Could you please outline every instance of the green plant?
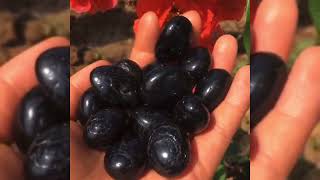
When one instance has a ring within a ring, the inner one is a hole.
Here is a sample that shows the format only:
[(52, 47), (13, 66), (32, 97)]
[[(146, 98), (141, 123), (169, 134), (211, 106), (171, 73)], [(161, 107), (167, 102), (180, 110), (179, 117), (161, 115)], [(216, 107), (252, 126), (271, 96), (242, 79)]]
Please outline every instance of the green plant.
[(249, 142), (250, 144), (249, 136), (246, 132), (242, 130), (238, 130), (233, 139), (233, 140), (229, 146), (221, 163), (218, 167), (216, 171), (215, 175), (212, 180), (225, 180), (228, 178), (232, 178), (235, 180), (240, 180), (249, 179), (250, 175), (250, 170), (249, 149)]
[(309, 0), (308, 2), (309, 8), (309, 12), (314, 24), (316, 28), (318, 33), (318, 37), (317, 44), (320, 44), (320, 1), (318, 0)]
[(320, 1), (318, 0), (309, 0), (308, 3), (309, 14), (311, 18), (312, 19), (318, 35), (317, 39), (313, 38), (315, 37), (309, 38), (307, 38), (302, 41), (300, 41), (297, 43), (295, 45), (291, 54), (290, 54), (288, 66), (291, 68), (297, 58), (302, 51), (307, 48), (314, 45), (320, 44)]

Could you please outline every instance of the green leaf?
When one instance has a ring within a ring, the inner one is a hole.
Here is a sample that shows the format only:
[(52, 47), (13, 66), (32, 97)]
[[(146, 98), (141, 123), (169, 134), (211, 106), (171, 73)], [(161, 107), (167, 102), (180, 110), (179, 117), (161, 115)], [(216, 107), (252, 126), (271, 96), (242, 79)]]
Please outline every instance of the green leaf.
[(234, 178), (236, 179), (234, 180), (239, 179), (243, 180), (250, 179), (250, 162), (249, 158), (245, 159), (244, 159), (239, 162), (241, 164), (239, 164), (241, 168), (241, 178)]
[(235, 76), (239, 69), (244, 66), (249, 64), (249, 59), (247, 55), (243, 55), (245, 56), (238, 56), (236, 66), (233, 71), (232, 74), (234, 76)]
[(245, 160), (249, 158), (249, 148), (248, 150), (249, 142), (249, 135), (244, 131), (240, 129), (239, 129), (234, 136), (224, 156), (223, 161), (223, 162), (227, 162), (229, 164), (238, 164), (240, 161)]
[(246, 51), (249, 57), (250, 54), (250, 50), (251, 48), (250, 43), (251, 45), (251, 41), (250, 34), (251, 36), (250, 29), (250, 0), (247, 0), (246, 15), (246, 22), (244, 35), (243, 40), (244, 46)]
[(309, 9), (310, 15), (313, 21), (319, 35), (320, 35), (320, 1), (318, 0), (309, 0), (308, 5), (309, 3)]
[(293, 49), (292, 53), (290, 55), (288, 64), (289, 68), (291, 68), (295, 62), (300, 53), (305, 49), (314, 45), (315, 45), (316, 42), (315, 39), (304, 39), (304, 40), (297, 43), (296, 44), (294, 48)]
[(217, 169), (214, 178), (213, 176), (213, 180), (225, 180), (227, 179), (227, 175), (225, 167), (223, 164), (220, 164)]

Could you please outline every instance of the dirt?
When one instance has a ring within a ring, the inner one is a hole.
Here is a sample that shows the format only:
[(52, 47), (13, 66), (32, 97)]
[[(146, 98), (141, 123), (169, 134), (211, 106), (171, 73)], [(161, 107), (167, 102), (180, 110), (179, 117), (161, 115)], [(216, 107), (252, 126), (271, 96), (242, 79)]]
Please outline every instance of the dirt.
[(105, 13), (98, 13), (94, 15), (84, 15), (78, 16), (74, 14), (71, 15), (71, 36), (72, 56), (71, 60), (72, 70), (72, 74), (86, 65), (91, 63), (99, 59), (106, 59), (109, 61), (113, 62), (129, 56), (130, 51), (132, 47), (134, 35), (132, 27), (136, 16), (131, 7), (126, 5), (125, 3), (121, 3), (118, 7)]
[(45, 0), (0, 0), (0, 65), (14, 56), (38, 42), (39, 42), (49, 37), (56, 36), (63, 36), (68, 38), (70, 34), (70, 21), (69, 4), (67, 1)]

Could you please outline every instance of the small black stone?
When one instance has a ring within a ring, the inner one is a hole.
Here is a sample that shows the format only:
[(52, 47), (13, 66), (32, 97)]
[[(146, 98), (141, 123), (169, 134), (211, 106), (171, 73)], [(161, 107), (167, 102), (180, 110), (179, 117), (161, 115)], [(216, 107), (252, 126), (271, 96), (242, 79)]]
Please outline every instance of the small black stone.
[(281, 93), (287, 78), (287, 73), (286, 66), (284, 62), (281, 58), (274, 54), (270, 53), (262, 53), (256, 53), (251, 55), (250, 73), (250, 128), (254, 128), (268, 112), (272, 109)]
[(180, 63), (181, 68), (187, 71), (194, 80), (196, 82), (197, 82), (205, 76), (208, 72), (211, 65), (211, 57), (209, 52), (207, 48), (201, 47), (194, 47), (196, 48), (191, 48), (186, 55), (185, 58), (182, 59)]
[(69, 120), (65, 114), (64, 116), (62, 112), (61, 114), (49, 98), (48, 98), (40, 87), (35, 87), (25, 95), (21, 102), (17, 115), (16, 128), (15, 134), (16, 138), (16, 143), (22, 152), (26, 152), (33, 140), (37, 135), (51, 126), (58, 123), (69, 121)]
[(147, 161), (146, 148), (145, 144), (141, 142), (139, 138), (130, 134), (130, 135), (126, 137), (120, 142), (113, 146), (110, 151), (106, 155), (104, 161), (104, 165), (105, 169), (109, 175), (118, 180), (135, 180), (139, 178), (145, 170), (145, 166)]
[(230, 87), (232, 80), (232, 78), (230, 74), (226, 71), (222, 69), (213, 69), (208, 72), (208, 73), (204, 78), (200, 80), (195, 89), (195, 95), (198, 96), (207, 107), (209, 111), (210, 112), (214, 110), (224, 99)]
[(190, 143), (188, 138), (183, 134), (177, 126), (168, 124), (166, 125), (162, 125), (156, 128), (151, 135), (149, 139), (147, 150), (148, 158), (149, 158), (149, 162), (153, 169), (163, 176), (170, 177), (181, 175), (186, 168), (189, 164), (191, 157)]
[(122, 135), (125, 131), (127, 127), (128, 119), (127, 115), (124, 111), (117, 109), (105, 109), (99, 111), (95, 114), (90, 117), (85, 126), (83, 135), (86, 143), (88, 143), (86, 144), (92, 148), (94, 148), (100, 150), (105, 150), (109, 148), (111, 144), (115, 143), (116, 141), (120, 140)]
[(26, 157), (25, 166), (25, 174), (27, 180), (68, 180), (70, 177), (70, 147), (69, 124), (64, 124), (55, 126), (45, 131), (35, 138), (29, 149)]
[(152, 132), (154, 128), (164, 123), (166, 123), (172, 121), (170, 117), (172, 116), (165, 111), (152, 109), (147, 107), (141, 107), (136, 109), (132, 110), (131, 115), (132, 120), (134, 121), (133, 128), (134, 132), (139, 136), (141, 140), (146, 141), (147, 141)]
[(93, 87), (102, 99), (111, 105), (120, 105), (124, 107), (132, 107), (136, 106), (139, 102), (139, 84), (137, 80), (131, 75), (127, 72), (121, 68), (114, 66), (101, 66), (94, 69), (91, 73), (90, 77), (91, 83)]
[(138, 82), (140, 83), (142, 79), (142, 71), (138, 64), (135, 62), (131, 60), (127, 59), (123, 59), (123, 60), (117, 62), (113, 65), (119, 67), (127, 72), (133, 76), (137, 81)]
[(156, 58), (161, 62), (166, 62), (173, 61), (181, 59), (191, 45), (192, 25), (191, 23), (186, 17), (182, 16), (176, 16), (172, 18), (171, 18), (169, 22), (164, 27), (156, 44), (155, 50)]
[(176, 106), (174, 111), (176, 123), (186, 131), (191, 134), (198, 134), (205, 130), (207, 128), (210, 121), (210, 114), (207, 108), (201, 101), (198, 97), (194, 96), (188, 96), (179, 101)]
[(89, 88), (89, 89), (85, 91), (80, 100), (77, 114), (77, 118), (84, 127), (86, 123), (90, 117), (90, 116), (94, 114), (99, 110), (104, 107), (106, 107), (104, 103), (103, 103), (101, 99), (97, 94), (93, 88)]
[(188, 73), (177, 66), (160, 66), (154, 67), (154, 68), (144, 75), (144, 78), (141, 87), (141, 91), (140, 95), (143, 102), (147, 105), (154, 107), (164, 107), (168, 108), (172, 107), (184, 96), (192, 94), (192, 90), (194, 86), (193, 82), (191, 78)]
[(161, 65), (162, 67), (166, 66), (166, 64), (158, 62), (157, 60), (156, 62), (146, 65), (143, 69), (143, 76), (144, 76), (149, 73), (149, 72), (154, 70), (155, 69), (160, 67)]
[(53, 48), (46, 51), (40, 55), (36, 62), (35, 69), (37, 78), (40, 83), (40, 86), (44, 88), (48, 94), (48, 97), (52, 98), (55, 103), (59, 105), (60, 109), (69, 112), (70, 90), (69, 80), (70, 72), (70, 65), (69, 61), (70, 55), (70, 51), (69, 47), (56, 47), (58, 48)]

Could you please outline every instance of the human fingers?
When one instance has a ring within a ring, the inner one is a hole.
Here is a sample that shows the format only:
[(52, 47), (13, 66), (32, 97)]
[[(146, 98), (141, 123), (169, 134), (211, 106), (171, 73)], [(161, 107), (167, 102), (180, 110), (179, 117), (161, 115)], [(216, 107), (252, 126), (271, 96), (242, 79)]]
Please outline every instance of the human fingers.
[[(70, 167), (70, 179), (72, 180), (76, 180), (80, 179), (87, 180), (91, 179), (93, 180), (110, 179), (102, 169), (103, 165), (104, 153), (102, 152), (91, 149), (87, 146), (83, 140), (82, 133), (82, 129), (79, 124), (73, 121), (70, 121), (70, 155), (71, 153), (70, 162), (71, 166)], [(94, 179), (93, 176), (97, 176)]]
[[(249, 106), (249, 72), (250, 68), (247, 66), (240, 69), (236, 76), (224, 101), (216, 108), (212, 114), (211, 124), (209, 126), (208, 130), (194, 138), (194, 149), (197, 149), (197, 161), (194, 161), (195, 165), (192, 170), (193, 174), (197, 174), (208, 178), (212, 177), (214, 171), (219, 163), (233, 136), (240, 124), (242, 118)], [(237, 42), (233, 36), (225, 35), (218, 39), (214, 47), (213, 54), (214, 64), (213, 68), (223, 69), (231, 73), (231, 72), (235, 65), (237, 50)], [(215, 154), (209, 153), (215, 148)], [(187, 176), (181, 179), (186, 179), (191, 178)]]
[(318, 70), (320, 66), (320, 47), (314, 47), (306, 50), (301, 54), (294, 65), (284, 89), (277, 103), (274, 108), (252, 132), (251, 149), (251, 178), (256, 179), (263, 179), (272, 178), (285, 179), (293, 167), (296, 161), (303, 149), (305, 143), (312, 130), (320, 118), (320, 74)]
[(92, 180), (111, 179), (105, 172), (103, 169), (104, 152), (100, 152), (90, 148), (87, 146), (83, 139), (83, 131), (79, 124), (78, 124), (73, 120), (76, 120), (76, 113), (79, 101), (83, 93), (91, 86), (90, 79), (90, 74), (93, 69), (100, 66), (109, 65), (110, 63), (104, 60), (100, 60), (93, 63), (78, 72), (71, 77), (70, 82), (70, 119), (74, 121), (70, 121), (70, 151), (71, 155), (70, 160), (70, 176), (71, 180), (81, 179), (86, 180)]
[[(139, 30), (136, 35), (136, 39), (131, 53), (130, 58), (140, 65), (142, 67), (148, 64), (154, 60), (154, 50), (155, 44), (158, 38), (160, 29), (157, 16), (154, 12), (146, 12), (141, 18), (139, 22)], [(97, 61), (78, 72), (71, 77), (70, 94), (70, 116), (71, 120), (75, 120), (76, 112), (80, 98), (84, 92), (90, 87), (90, 73), (95, 67), (111, 64), (106, 61)]]
[[(136, 62), (141, 66), (139, 67), (143, 67), (155, 61), (155, 47), (160, 33), (160, 29), (158, 21), (158, 18), (154, 12), (146, 12), (141, 18), (139, 22), (139, 31), (137, 32), (135, 42), (133, 48), (131, 52), (130, 59), (134, 60)], [(199, 34), (201, 26), (201, 19), (199, 14), (195, 11), (189, 11), (185, 13), (182, 15), (189, 19), (193, 27), (193, 41), (197, 41)]]
[(139, 29), (137, 33), (136, 34), (135, 41), (130, 55), (130, 59), (135, 61), (141, 67), (143, 67), (151, 63), (155, 60), (155, 46), (160, 33), (160, 28), (157, 15), (153, 12), (146, 12), (141, 18), (139, 22)]
[[(250, 77), (250, 70), (249, 66), (243, 66), (238, 72), (235, 77), (228, 93), (226, 97), (222, 103), (213, 111), (211, 121), (215, 121), (210, 126), (206, 132), (195, 137), (195, 143), (199, 149), (198, 158), (199, 163), (201, 163), (204, 170), (201, 174), (211, 175), (217, 167), (221, 161), (225, 152), (231, 141), (233, 136), (239, 127), (242, 119), (249, 107), (250, 99), (250, 91), (249, 87)], [(214, 148), (215, 153), (213, 154), (211, 153)]]
[(253, 52), (271, 52), (276, 54), (282, 58), (283, 60), (288, 61), (289, 52), (291, 48), (297, 24), (298, 12), (297, 7), (296, 0), (263, 0), (259, 6), (257, 10), (252, 29), (253, 47)]
[[(275, 54), (273, 59), (271, 55), (267, 57), (260, 54), (260, 57), (266, 57), (262, 61), (258, 61), (257, 56), (250, 56), (255, 59), (251, 59), (252, 66), (251, 77), (251, 114), (251, 129), (255, 128), (256, 124), (260, 122), (263, 116), (273, 107), (281, 92), (284, 83), (286, 79), (286, 72), (284, 72), (285, 64), (276, 61), (278, 58), (284, 62), (288, 61), (289, 52), (291, 48), (297, 23), (297, 4), (295, 0), (286, 0), (282, 1), (268, 0), (263, 0), (258, 7), (252, 30), (253, 46), (253, 53), (268, 53)], [(269, 72), (269, 81), (266, 79), (262, 79)], [(270, 65), (264, 68), (258, 65), (262, 63), (266, 64), (264, 66)], [(271, 85), (267, 87), (261, 85), (267, 83)], [(264, 71), (264, 76), (258, 74), (262, 71)], [(264, 61), (266, 61), (272, 62), (270, 63)], [(271, 67), (272, 63), (274, 67)]]
[(213, 57), (213, 68), (220, 69), (224, 69), (230, 73), (231, 73), (235, 66), (237, 53), (238, 49), (237, 41), (233, 36), (229, 35), (224, 35), (220, 37), (215, 44), (212, 55)]
[(22, 53), (11, 60), (0, 68), (0, 120), (0, 141), (9, 141), (12, 137), (12, 126), (15, 112), (18, 104), (21, 98), (32, 88), (37, 84), (37, 82), (34, 70), (35, 66), (35, 62), (37, 58), (40, 54), (48, 49), (55, 47), (62, 46), (68, 46), (69, 42), (65, 38), (55, 37), (56, 38), (51, 38), (40, 43)]
[(22, 159), (18, 156), (16, 152), (13, 151), (13, 149), (6, 145), (2, 144), (0, 144), (0, 167), (1, 171), (0, 175), (0, 179), (5, 180), (13, 179), (18, 180), (22, 180), (24, 179), (23, 174), (23, 164)]
[(90, 74), (93, 69), (99, 66), (109, 65), (110, 64), (109, 62), (104, 60), (100, 60), (93, 63), (76, 73), (70, 78), (70, 119), (72, 120), (76, 120), (76, 113), (79, 102), (81, 97), (86, 90), (91, 87), (90, 78)]

